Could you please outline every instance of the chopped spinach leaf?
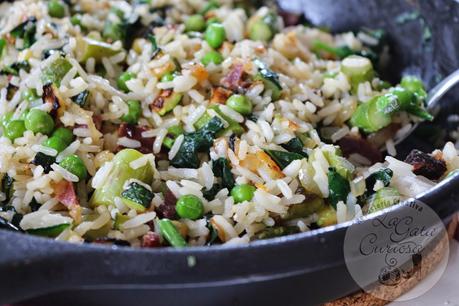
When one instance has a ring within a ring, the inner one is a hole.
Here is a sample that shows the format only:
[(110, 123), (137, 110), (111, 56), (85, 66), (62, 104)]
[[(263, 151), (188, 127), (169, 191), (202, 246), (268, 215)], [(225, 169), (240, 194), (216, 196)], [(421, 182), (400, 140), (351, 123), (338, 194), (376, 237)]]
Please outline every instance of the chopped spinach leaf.
[(289, 165), (289, 164), (295, 160), (300, 160), (306, 157), (301, 154), (300, 154), (293, 152), (288, 152), (273, 150), (264, 150), (276, 163), (281, 169), (283, 169)]
[(2, 179), (1, 184), (1, 191), (5, 194), (6, 198), (5, 199), (2, 203), (3, 205), (8, 204), (10, 200), (12, 197), (14, 191), (13, 187), (14, 179), (7, 174), (5, 174)]
[(223, 122), (217, 117), (213, 117), (207, 124), (197, 131), (192, 133), (186, 134), (184, 138), (183, 142), (179, 150), (176, 155), (171, 162), (174, 167), (181, 168), (198, 168), (200, 163), (197, 153), (200, 152), (208, 151), (213, 144), (213, 140), (218, 132), (224, 128)]
[(28, 19), (16, 27), (10, 32), (11, 36), (23, 40), (23, 46), (19, 50), (27, 49), (35, 43), (36, 25), (37, 19), (34, 17), (29, 17)]
[(340, 201), (346, 202), (347, 197), (350, 191), (350, 186), (348, 181), (342, 176), (337, 172), (335, 168), (331, 167), (328, 173), (329, 195), (329, 200), (331, 205), (336, 209), (336, 204)]
[(21, 62), (16, 62), (8, 66), (3, 68), (0, 72), (1, 75), (11, 75), (18, 76), (21, 69), (27, 71), (25, 72), (29, 72), (30, 70), (30, 64), (27, 62), (29, 61), (19, 61)]
[(225, 158), (220, 158), (214, 161), (213, 162), (213, 172), (216, 177), (221, 177), (222, 179), (222, 187), (228, 189), (228, 191), (231, 191), (235, 184), (235, 181), (232, 173), (230, 169), (230, 165), (227, 159)]
[(389, 186), (391, 179), (393, 175), (393, 171), (391, 169), (387, 168), (383, 168), (373, 173), (369, 176), (367, 177), (365, 181), (367, 192), (368, 195), (374, 193), (373, 188), (374, 190), (374, 186), (378, 180), (382, 182), (384, 186), (385, 187)]
[(56, 161), (55, 157), (49, 156), (41, 152), (38, 152), (32, 162), (35, 165), (40, 165), (44, 168), (44, 172), (47, 173), (48, 173), (52, 170), (51, 165)]
[(282, 147), (290, 152), (298, 153), (299, 154), (305, 156), (303, 157), (308, 157), (308, 155), (305, 151), (303, 142), (297, 136), (286, 143), (282, 145)]
[(71, 100), (75, 103), (81, 107), (84, 107), (86, 103), (89, 96), (89, 92), (90, 91), (86, 90), (80, 93), (75, 96), (71, 97)]

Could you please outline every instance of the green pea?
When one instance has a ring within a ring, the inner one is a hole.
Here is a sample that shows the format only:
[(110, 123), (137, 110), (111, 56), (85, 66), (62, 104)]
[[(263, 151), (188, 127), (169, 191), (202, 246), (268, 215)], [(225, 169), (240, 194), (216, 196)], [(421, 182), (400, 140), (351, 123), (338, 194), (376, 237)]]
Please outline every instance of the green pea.
[(177, 200), (176, 207), (176, 211), (178, 215), (182, 218), (190, 219), (191, 220), (195, 220), (201, 218), (204, 212), (203, 202), (195, 195), (184, 195)]
[(43, 145), (50, 148), (54, 149), (59, 153), (63, 151), (67, 146), (60, 138), (52, 136), (43, 142)]
[(174, 77), (174, 75), (170, 72), (169, 72), (165, 74), (161, 77), (160, 81), (163, 82), (169, 82), (173, 81)]
[(223, 57), (219, 52), (215, 51), (209, 51), (201, 60), (202, 64), (206, 66), (212, 62), (213, 63), (216, 65), (218, 65), (222, 63), (224, 59), (223, 58)]
[(65, 15), (65, 7), (63, 3), (61, 1), (57, 0), (50, 0), (48, 3), (48, 12), (51, 17), (59, 18), (63, 18)]
[(249, 36), (251, 40), (258, 41), (268, 42), (273, 37), (273, 33), (269, 25), (264, 22), (260, 20), (253, 24), (249, 31)]
[(226, 105), (242, 115), (247, 115), (251, 114), (252, 110), (252, 104), (250, 100), (246, 97), (243, 95), (239, 95), (238, 94), (230, 96), (226, 102)]
[(29, 130), (35, 133), (49, 134), (53, 131), (54, 127), (54, 121), (52, 117), (47, 113), (41, 110), (35, 108), (30, 110), (25, 119), (25, 127)]
[(39, 98), (40, 98), (37, 93), (36, 89), (32, 88), (27, 88), (22, 94), (22, 98), (25, 100), (30, 102), (38, 99)]
[(61, 127), (55, 130), (50, 138), (47, 139), (43, 144), (43, 145), (54, 149), (58, 151), (59, 152), (61, 152), (72, 142), (74, 137), (72, 131), (66, 128)]
[(213, 48), (217, 49), (218, 48), (222, 45), (226, 38), (226, 33), (224, 28), (222, 24), (218, 23), (213, 23), (208, 26), (206, 31), (205, 34), (205, 39), (209, 45)]
[(243, 185), (238, 185), (233, 188), (230, 193), (233, 198), (235, 203), (239, 203), (252, 200), (254, 193), (256, 189), (254, 186), (247, 184), (241, 184)]
[(128, 108), (128, 113), (124, 115), (123, 115), (121, 119), (125, 122), (131, 124), (136, 124), (138, 121), (140, 117), (142, 112), (141, 105), (140, 101), (136, 100), (129, 100), (128, 102), (127, 100)]
[(201, 15), (191, 15), (185, 22), (185, 27), (186, 31), (191, 32), (202, 32), (206, 27), (206, 22), (203, 16)]
[(178, 247), (185, 247), (187, 244), (183, 237), (180, 234), (177, 229), (172, 222), (168, 219), (163, 219), (158, 222), (158, 223), (161, 235), (169, 242), (171, 246)]
[(59, 164), (60, 166), (75, 175), (81, 180), (79, 181), (86, 179), (87, 175), (87, 170), (81, 158), (76, 155), (72, 155), (65, 157)]
[(24, 133), (26, 130), (25, 125), (23, 120), (12, 120), (8, 122), (4, 128), (4, 135), (8, 138), (13, 141), (17, 138), (22, 137)]
[(66, 128), (60, 127), (53, 132), (52, 137), (55, 137), (61, 139), (61, 141), (68, 145), (69, 144), (73, 141), (74, 137), (73, 132), (70, 130)]
[(129, 92), (129, 88), (127, 87), (126, 82), (136, 77), (136, 74), (131, 72), (126, 72), (122, 74), (121, 74), (118, 79), (117, 81), (117, 85), (119, 89), (125, 92)]
[(11, 121), (13, 114), (13, 112), (8, 112), (6, 113), (1, 117), (0, 122), (1, 126), (4, 127)]

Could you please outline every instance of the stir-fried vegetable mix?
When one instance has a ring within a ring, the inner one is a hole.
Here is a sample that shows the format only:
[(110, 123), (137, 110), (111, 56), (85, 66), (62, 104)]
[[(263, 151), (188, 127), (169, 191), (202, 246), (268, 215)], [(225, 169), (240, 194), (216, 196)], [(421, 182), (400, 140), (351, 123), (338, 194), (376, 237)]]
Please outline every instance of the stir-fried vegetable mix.
[(434, 119), (425, 108), (427, 94), (421, 78), (405, 75), (398, 84), (390, 84), (380, 79), (378, 72), (388, 55), (387, 39), (383, 30), (369, 28), (337, 35), (301, 25), (286, 28), (283, 18), (273, 8), (257, 7), (238, 1), (100, 1), (22, 0), (1, 5), (0, 54), (0, 228), (75, 242), (95, 242), (146, 247), (228, 244), (236, 244), (302, 232), (351, 220), (386, 208), (427, 189), (458, 166), (457, 154), (450, 144), (430, 155), (416, 150), (403, 162), (388, 156), (384, 162), (380, 149), (386, 148), (393, 155), (393, 139), (399, 130), (418, 121)]

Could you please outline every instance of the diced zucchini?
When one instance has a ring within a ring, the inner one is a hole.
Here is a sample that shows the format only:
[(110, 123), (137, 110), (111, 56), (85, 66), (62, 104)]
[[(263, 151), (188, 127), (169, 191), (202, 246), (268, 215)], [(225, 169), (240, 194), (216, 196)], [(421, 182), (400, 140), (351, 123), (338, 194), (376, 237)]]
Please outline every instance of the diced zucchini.
[(23, 217), (20, 223), (20, 227), (27, 232), (31, 234), (49, 237), (55, 237), (59, 234), (66, 229), (72, 225), (73, 219), (69, 217), (67, 217), (57, 214), (52, 214), (48, 211), (44, 210), (38, 211), (27, 214)]
[(337, 223), (337, 219), (336, 210), (331, 206), (325, 206), (327, 207), (321, 210), (317, 213), (318, 217), (317, 224), (320, 227), (324, 227), (336, 224)]
[(394, 188), (389, 187), (385, 187), (381, 189), (380, 189), (370, 198), (369, 205), (368, 213), (372, 213), (389, 207), (394, 205), (400, 202), (401, 198), (400, 193)]
[(104, 57), (110, 57), (121, 52), (121, 49), (117, 49), (113, 47), (113, 45), (93, 39), (86, 37), (81, 37), (77, 39), (76, 57), (79, 62), (84, 63), (90, 58), (95, 58), (96, 62), (100, 62)]
[(299, 232), (299, 228), (295, 226), (278, 226), (274, 227), (270, 227), (265, 229), (259, 233), (257, 234), (255, 239), (259, 240), (272, 238), (284, 236), (292, 234), (297, 233)]
[(331, 166), (335, 168), (336, 170), (340, 175), (348, 180), (351, 180), (355, 169), (354, 165), (348, 161), (348, 160), (343, 157), (338, 155), (337, 152), (332, 152), (324, 149), (323, 153), (330, 165)]
[[(227, 128), (224, 129), (217, 134), (217, 137), (228, 134), (229, 132), (233, 133), (237, 135), (241, 135), (245, 131), (243, 127), (239, 123), (228, 117), (219, 109), (219, 105), (215, 104), (208, 106), (210, 107), (208, 108), (213, 110), (220, 116), (229, 124)], [(195, 123), (194, 126), (197, 129), (199, 129), (206, 125), (212, 118), (206, 111)]]
[(272, 94), (271, 94), (273, 102), (279, 99), (281, 95), (282, 91), (282, 88), (280, 84), (279, 77), (276, 73), (271, 70), (262, 62), (256, 59), (255, 64), (259, 67), (259, 71), (255, 78), (253, 79), (257, 80), (262, 81), (266, 90), (271, 90)]
[(348, 78), (350, 82), (353, 92), (356, 92), (359, 84), (364, 82), (371, 81), (374, 76), (374, 72), (373, 67), (371, 62), (368, 58), (356, 55), (352, 55), (345, 58), (342, 62), (341, 70)]
[(117, 213), (115, 218), (114, 227), (115, 229), (120, 230), (123, 223), (129, 220), (130, 219), (129, 216), (124, 215), (119, 213)]
[(130, 208), (135, 210), (139, 212), (144, 212), (148, 208), (149, 208), (151, 204), (151, 200), (153, 199), (153, 194), (150, 190), (138, 183), (132, 182), (127, 187), (121, 194), (124, 204)]
[(52, 83), (56, 85), (56, 86), (60, 86), (60, 83), (62, 79), (68, 72), (72, 67), (72, 64), (66, 59), (62, 57), (58, 57), (58, 58), (45, 68), (43, 69), (41, 77), (41, 80), (43, 84), (48, 84)]
[(163, 116), (174, 109), (181, 101), (184, 95), (180, 93), (176, 93), (170, 90), (165, 90), (161, 92), (161, 93), (155, 100), (152, 105), (152, 109), (160, 115)]
[(282, 218), (285, 220), (290, 220), (300, 218), (304, 218), (316, 213), (325, 208), (326, 208), (325, 204), (324, 199), (315, 196), (311, 199), (308, 199), (304, 202), (300, 204), (291, 205), (288, 210), (287, 214)]
[(26, 232), (30, 234), (40, 236), (49, 237), (53, 238), (56, 237), (66, 229), (71, 226), (69, 225), (71, 224), (61, 224), (57, 225), (44, 228), (32, 229), (27, 230)]

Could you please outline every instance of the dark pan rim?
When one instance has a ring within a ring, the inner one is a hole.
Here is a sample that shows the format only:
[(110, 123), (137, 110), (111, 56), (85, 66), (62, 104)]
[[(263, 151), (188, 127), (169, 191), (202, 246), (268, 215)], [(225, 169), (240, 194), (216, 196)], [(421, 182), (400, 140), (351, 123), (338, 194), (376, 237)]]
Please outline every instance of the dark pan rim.
[[(277, 246), (284, 245), (295, 242), (303, 241), (336, 232), (345, 230), (357, 222), (368, 221), (384, 214), (398, 210), (407, 201), (404, 201), (396, 205), (374, 213), (366, 215), (359, 219), (353, 220), (330, 226), (305, 232), (279, 237), (253, 241), (247, 244), (229, 245), (197, 246), (190, 246), (182, 248), (167, 247), (149, 248), (138, 248), (127, 246), (110, 246), (94, 243), (89, 243), (77, 244), (65, 241), (58, 241), (48, 238), (41, 237), (23, 233), (17, 233), (0, 229), (0, 233), (16, 235), (20, 239), (26, 237), (32, 242), (53, 241), (53, 244), (60, 244), (67, 247), (73, 246), (76, 248), (81, 248), (87, 250), (109, 250), (127, 254), (132, 253), (142, 253), (155, 254), (162, 253), (182, 255), (189, 253), (200, 254), (210, 251), (214, 252), (237, 251)], [(416, 199), (422, 201), (426, 199), (435, 199), (439, 194), (446, 193), (459, 187), (459, 170), (435, 185), (434, 187), (416, 197)], [(427, 203), (434, 209), (437, 204)]]

